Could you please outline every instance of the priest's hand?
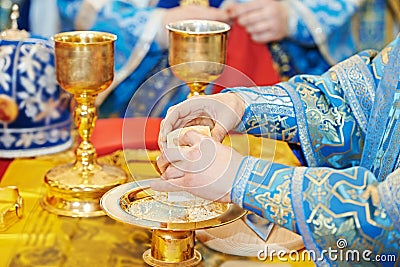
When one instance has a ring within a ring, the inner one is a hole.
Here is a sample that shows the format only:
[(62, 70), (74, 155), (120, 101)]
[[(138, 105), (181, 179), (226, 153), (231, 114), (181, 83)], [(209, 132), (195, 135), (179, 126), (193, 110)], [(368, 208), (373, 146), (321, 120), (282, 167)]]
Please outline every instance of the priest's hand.
[(245, 3), (233, 4), (227, 7), (228, 13), (232, 19), (236, 19), (239, 24), (243, 26), (250, 35), (253, 41), (260, 43), (268, 43), (274, 41), (279, 41), (288, 36), (289, 32), (288, 25), (288, 8), (284, 1), (272, 0), (255, 0)]
[(241, 163), (243, 156), (231, 148), (216, 141), (212, 138), (201, 134), (195, 131), (189, 131), (179, 137), (179, 146), (174, 148), (165, 148), (157, 161), (158, 166), (162, 174), (160, 179), (152, 182), (151, 186), (154, 190), (161, 191), (186, 191), (208, 200), (226, 202), (230, 202), (230, 192), (237, 172)]
[(222, 94), (218, 94), (203, 96), (195, 96), (169, 109), (165, 118), (161, 123), (161, 126), (159, 136), (159, 146), (161, 150), (166, 149), (167, 134), (176, 129), (196, 125), (203, 125), (210, 126), (211, 130), (211, 136), (217, 141), (222, 142), (228, 132), (236, 127), (240, 122), (246, 107), (244, 102), (236, 93), (224, 93)]

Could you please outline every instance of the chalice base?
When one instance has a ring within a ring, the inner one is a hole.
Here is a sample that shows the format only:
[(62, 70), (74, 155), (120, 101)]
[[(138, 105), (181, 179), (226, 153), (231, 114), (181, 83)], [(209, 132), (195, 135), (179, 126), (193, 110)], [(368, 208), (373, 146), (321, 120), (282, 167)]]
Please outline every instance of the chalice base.
[(146, 263), (152, 266), (196, 266), (201, 260), (201, 254), (194, 249), (195, 245), (195, 230), (179, 231), (174, 231), (155, 229), (152, 233), (152, 237), (151, 248), (143, 254), (143, 258)]
[(187, 267), (194, 266), (198, 265), (201, 262), (202, 258), (200, 251), (194, 250), (194, 254), (193, 258), (184, 261), (174, 262), (170, 262), (163, 260), (159, 260), (155, 258), (151, 255), (151, 249), (149, 249), (143, 253), (143, 259), (148, 265), (153, 266), (161, 267), (166, 266), (177, 266)]
[(108, 216), (118, 221), (145, 228), (152, 230), (151, 248), (143, 253), (143, 259), (148, 265), (155, 266), (195, 266), (201, 262), (202, 257), (199, 251), (195, 250), (195, 231), (201, 229), (211, 228), (224, 225), (239, 219), (247, 213), (237, 205), (229, 203), (208, 202), (204, 206), (187, 205), (171, 202), (166, 202), (164, 198), (163, 192), (157, 192), (151, 189), (150, 184), (156, 179), (149, 179), (147, 180), (127, 183), (116, 187), (104, 194), (101, 199), (100, 204)]
[(89, 172), (83, 172), (82, 168), (77, 167), (76, 165), (71, 163), (55, 167), (48, 171), (45, 176), (45, 182), (47, 189), (47, 193), (41, 201), (41, 206), (50, 212), (60, 215), (72, 217), (92, 217), (106, 215), (100, 205), (100, 200), (104, 193), (116, 186), (127, 182), (127, 176), (124, 170), (116, 166), (95, 164)]

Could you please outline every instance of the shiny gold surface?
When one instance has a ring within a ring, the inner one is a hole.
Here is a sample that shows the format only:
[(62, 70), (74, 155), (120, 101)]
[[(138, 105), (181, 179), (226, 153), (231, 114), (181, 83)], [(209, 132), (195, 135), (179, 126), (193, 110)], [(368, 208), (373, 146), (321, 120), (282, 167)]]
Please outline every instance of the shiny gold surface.
[(0, 187), (0, 231), (4, 231), (17, 221), (22, 218), (23, 214), (23, 200), (19, 193), (18, 187), (14, 186), (6, 186), (4, 187)]
[(194, 266), (201, 262), (201, 255), (195, 248), (195, 231), (174, 231), (154, 230), (152, 235), (151, 248), (143, 254), (143, 258), (146, 263), (152, 266)]
[[(176, 211), (182, 208), (176, 205), (170, 205), (168, 209), (161, 208), (154, 211), (148, 208), (144, 209), (140, 214), (132, 212), (131, 208), (135, 203), (145, 201), (148, 203), (155, 203), (160, 202), (155, 191), (151, 190), (149, 185), (153, 179), (137, 182), (127, 183), (116, 187), (105, 193), (101, 199), (100, 204), (108, 216), (118, 221), (153, 230), (152, 235), (151, 248), (143, 254), (143, 258), (146, 263), (153, 266), (171, 266), (178, 264), (181, 266), (196, 266), (201, 260), (201, 254), (194, 249), (195, 230), (216, 227), (230, 223), (244, 216), (247, 212), (236, 205), (220, 203), (218, 204), (222, 209), (222, 213), (204, 220), (183, 220), (177, 222), (175, 219), (163, 221), (159, 218), (165, 218), (163, 213), (182, 214)], [(147, 212), (152, 216), (143, 216)], [(212, 203), (209, 205), (216, 205)]]
[[(158, 218), (151, 219), (135, 214), (131, 214), (129, 207), (134, 203), (139, 201), (146, 200), (153, 202), (159, 201), (154, 196), (155, 192), (148, 187), (152, 180), (151, 178), (140, 182), (132, 182), (117, 186), (103, 195), (100, 202), (101, 207), (103, 208), (107, 215), (118, 221), (150, 229), (177, 231), (186, 231), (190, 230), (210, 228), (230, 223), (243, 216), (247, 212), (236, 205), (232, 204), (220, 203), (223, 207), (225, 211), (221, 215), (202, 221), (183, 221), (179, 222), (169, 221), (162, 221)], [(171, 211), (178, 208), (175, 206), (171, 206)], [(160, 211), (167, 212), (166, 209)], [(160, 214), (158, 215), (161, 217), (164, 215)]]
[(76, 99), (81, 98), (90, 98), (84, 103), (92, 103), (95, 96), (105, 90), (112, 83), (114, 75), (114, 43), (116, 36), (108, 33), (85, 31), (72, 32), (61, 33), (54, 36), (55, 46), (56, 71), (57, 81), (63, 89), (73, 94)]
[(180, 0), (179, 4), (180, 6), (195, 5), (205, 6), (209, 6), (209, 1), (207, 0)]
[[(101, 216), (89, 218), (76, 218), (64, 216), (58, 216), (43, 209), (38, 203), (43, 193), (43, 175), (49, 169), (62, 163), (67, 163), (74, 159), (73, 151), (66, 152), (32, 158), (18, 158), (12, 161), (0, 182), (0, 186), (18, 185), (19, 192), (24, 200), (24, 216), (5, 231), (0, 232), (0, 266), (16, 267), (27, 266), (35, 267), (52, 266), (98, 266), (111, 267), (134, 266), (148, 266), (143, 260), (143, 253), (151, 247), (152, 231), (145, 228), (114, 220), (107, 216)], [(153, 160), (160, 151), (144, 151), (140, 149), (128, 152), (119, 150), (114, 153), (99, 157), (98, 162), (116, 164), (126, 169), (126, 164), (131, 165), (130, 169), (135, 170), (134, 177), (141, 181), (158, 175), (148, 157), (147, 152)], [(196, 240), (195, 249), (201, 253), (202, 259), (197, 267), (220, 267), (221, 264), (239, 260), (244, 261), (242, 267), (261, 262), (255, 257), (243, 257), (221, 253), (208, 247), (208, 244)], [(286, 255), (283, 262), (282, 258), (274, 257), (272, 261), (265, 262), (266, 266), (270, 264), (287, 264), (293, 267), (315, 267), (314, 263), (310, 260), (305, 259), (298, 261), (291, 259)], [(288, 148), (278, 153), (278, 161), (284, 164), (298, 163)], [(260, 143), (257, 138), (251, 136), (251, 155), (259, 155)], [(234, 141), (233, 146), (240, 151), (248, 149), (241, 147), (242, 143)], [(219, 231), (220, 228), (213, 228), (209, 230)]]
[(204, 94), (205, 87), (221, 75), (223, 71), (226, 58), (226, 48), (227, 34), (230, 28), (229, 25), (221, 22), (204, 20), (185, 20), (168, 24), (167, 28), (169, 31), (169, 62), (174, 75), (187, 83), (191, 91), (189, 97), (193, 95)]
[(97, 113), (95, 105), (95, 99), (99, 93), (105, 90), (113, 82), (114, 68), (114, 44), (116, 36), (108, 33), (89, 31), (77, 31), (57, 34), (53, 38), (55, 42), (55, 60), (57, 81), (63, 89), (73, 94), (76, 103), (74, 113), (75, 122), (81, 141), (75, 152), (76, 159), (74, 163), (55, 167), (45, 175), (45, 182), (49, 192), (42, 201), (43, 207), (56, 214), (75, 217), (87, 217), (105, 215), (99, 205), (99, 200), (103, 193), (115, 186), (123, 183), (127, 180), (126, 173), (121, 169), (114, 166), (101, 165), (97, 163), (97, 155), (94, 147), (90, 140), (97, 118)]

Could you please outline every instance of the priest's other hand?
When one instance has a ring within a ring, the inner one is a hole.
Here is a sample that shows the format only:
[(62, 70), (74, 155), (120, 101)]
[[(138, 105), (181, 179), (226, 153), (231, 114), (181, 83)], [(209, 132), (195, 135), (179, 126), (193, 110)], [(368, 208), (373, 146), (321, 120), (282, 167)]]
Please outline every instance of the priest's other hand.
[(239, 3), (233, 4), (227, 7), (228, 13), (232, 19), (236, 19), (239, 24), (243, 26), (250, 35), (253, 41), (260, 43), (267, 43), (281, 40), (289, 35), (289, 30), (288, 26), (289, 20), (288, 18), (290, 9), (284, 1), (272, 0), (255, 0), (244, 3)]
[(151, 186), (153, 190), (162, 191), (186, 191), (208, 200), (224, 202), (230, 202), (230, 193), (235, 177), (243, 158), (243, 156), (230, 147), (224, 145), (212, 138), (191, 130), (187, 132), (179, 137), (179, 146), (172, 148), (165, 148), (157, 161), (158, 166), (162, 174), (160, 179), (152, 182)]

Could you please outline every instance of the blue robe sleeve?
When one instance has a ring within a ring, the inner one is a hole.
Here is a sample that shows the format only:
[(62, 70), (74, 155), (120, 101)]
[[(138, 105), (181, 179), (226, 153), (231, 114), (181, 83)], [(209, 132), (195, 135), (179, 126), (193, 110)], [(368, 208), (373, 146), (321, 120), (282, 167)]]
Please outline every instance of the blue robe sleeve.
[(309, 1), (305, 0), (297, 1), (292, 1), (287, 1), (290, 10), (289, 15), (290, 34), (289, 39), (306, 47), (310, 47), (317, 46), (326, 61), (332, 64), (341, 61), (360, 50), (372, 48), (375, 49), (382, 49), (395, 35), (396, 31), (392, 24), (398, 24), (398, 21), (391, 22), (387, 17), (396, 12), (395, 7), (391, 7), (390, 1), (385, 0), (365, 1), (350, 1), (346, 0), (324, 1)]
[[(346, 67), (351, 64), (355, 67), (351, 71), (360, 74), (366, 70), (369, 71), (369, 67), (365, 64), (365, 60), (369, 60), (368, 54), (360, 54), (339, 66), (333, 68), (321, 76), (300, 75), (293, 78), (288, 82), (269, 87), (245, 88), (241, 87), (228, 89), (223, 92), (234, 92), (239, 94), (247, 104), (246, 110), (241, 123), (236, 129), (241, 132), (246, 132), (289, 142), (299, 142), (301, 146), (308, 166), (326, 166), (339, 168), (355, 166), (359, 165), (362, 153), (362, 146), (365, 136), (366, 125), (373, 100), (370, 96), (374, 93), (373, 78), (369, 80), (365, 87), (357, 86), (357, 88), (345, 82), (346, 74)], [(352, 101), (348, 101), (350, 96)]]
[[(301, 234), (307, 249), (314, 254), (314, 259), (319, 266), (396, 266), (400, 260), (400, 144), (398, 137), (399, 126), (400, 80), (399, 72), (400, 56), (400, 36), (378, 54), (374, 51), (364, 51), (337, 65), (321, 76), (300, 75), (293, 78), (288, 82), (279, 84), (274, 87), (248, 88), (233, 88), (226, 91), (238, 93), (248, 105), (238, 130), (258, 133), (269, 138), (273, 137), (290, 141), (299, 141), (310, 167), (292, 167), (250, 157), (245, 157), (236, 176), (231, 193), (231, 201), (271, 221)], [(383, 160), (386, 172), (375, 171), (374, 164), (364, 164), (363, 156), (373, 154), (373, 162)], [(289, 128), (293, 133), (290, 137), (286, 135)], [(287, 122), (284, 126), (280, 123), (283, 119)]]
[(383, 182), (379, 183), (371, 172), (362, 167), (353, 167), (340, 170), (331, 168), (313, 167), (291, 167), (246, 156), (242, 162), (240, 169), (237, 174), (231, 194), (231, 198), (234, 203), (286, 228), (300, 233), (303, 239), (307, 250), (314, 255), (312, 259), (320, 266), (362, 266), (369, 264), (380, 266), (379, 259), (385, 259), (387, 266), (393, 266), (400, 258), (400, 227), (399, 223), (400, 199), (400, 171), (394, 172)]
[(398, 31), (399, 21), (393, 14), (398, 14), (398, 1), (387, 0), (359, 1), (338, 0), (330, 1), (286, 0), (289, 22), (289, 36), (277, 44), (270, 45), (272, 54), (277, 62), (285, 65), (280, 70), (282, 75), (290, 77), (294, 74), (306, 73), (319, 75), (324, 72), (331, 66), (365, 49), (381, 49), (391, 41)]

